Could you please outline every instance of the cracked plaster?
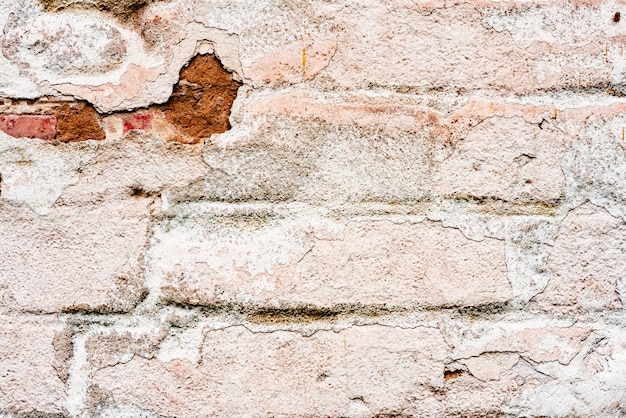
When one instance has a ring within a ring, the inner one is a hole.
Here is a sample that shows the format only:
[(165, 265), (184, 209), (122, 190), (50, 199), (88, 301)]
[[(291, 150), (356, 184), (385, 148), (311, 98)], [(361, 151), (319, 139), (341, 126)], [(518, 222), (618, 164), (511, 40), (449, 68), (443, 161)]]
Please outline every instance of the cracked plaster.
[[(87, 100), (101, 113), (105, 140), (62, 145), (0, 134), (0, 202), (4, 232), (0, 309), (5, 316), (0, 334), (24, 348), (0, 350), (0, 394), (0, 415), (10, 417), (57, 413), (63, 416), (168, 416), (292, 414), (366, 417), (381, 414), (404, 416), (621, 416), (624, 412), (624, 313), (623, 309), (624, 175), (623, 27), (611, 19), (620, 2), (589, 4), (526, 2), (299, 2), (168, 1), (148, 5), (131, 17), (97, 11), (106, 0), (84, 9), (51, 2), (52, 14), (31, 0), (1, 3), (0, 94), (3, 108), (24, 114), (53, 100)], [(186, 62), (198, 54), (214, 54), (242, 85), (229, 118), (232, 129), (189, 144), (175, 143), (156, 115), (150, 131), (117, 113), (167, 102)], [(72, 336), (71, 354), (62, 365), (53, 344), (52, 330)], [(31, 378), (50, 390), (35, 391)]]

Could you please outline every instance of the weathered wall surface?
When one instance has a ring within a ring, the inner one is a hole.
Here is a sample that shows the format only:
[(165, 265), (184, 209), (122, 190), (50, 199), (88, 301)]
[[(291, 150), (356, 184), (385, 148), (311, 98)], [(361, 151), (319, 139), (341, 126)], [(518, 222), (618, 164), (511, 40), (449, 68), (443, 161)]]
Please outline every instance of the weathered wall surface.
[(420, 0), (1, 0), (0, 13), (0, 416), (5, 417), (405, 417), (618, 417), (626, 415), (626, 98), (626, 2), (603, 0), (424, 1)]

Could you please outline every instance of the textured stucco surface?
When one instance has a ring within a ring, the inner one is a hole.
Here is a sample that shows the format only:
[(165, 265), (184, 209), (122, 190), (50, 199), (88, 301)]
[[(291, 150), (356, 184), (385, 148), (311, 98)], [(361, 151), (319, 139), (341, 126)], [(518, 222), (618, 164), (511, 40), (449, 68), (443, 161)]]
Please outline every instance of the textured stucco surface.
[(618, 0), (466, 0), (258, 0), (3, 0), (0, 7), (0, 418), (48, 417), (620, 417), (626, 415), (626, 5)]

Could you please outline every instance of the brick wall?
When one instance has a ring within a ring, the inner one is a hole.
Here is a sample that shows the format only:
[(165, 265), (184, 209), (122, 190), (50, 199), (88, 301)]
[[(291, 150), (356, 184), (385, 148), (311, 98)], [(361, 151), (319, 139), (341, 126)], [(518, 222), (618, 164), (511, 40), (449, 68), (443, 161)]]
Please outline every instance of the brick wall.
[(626, 415), (626, 102), (626, 4), (620, 1), (292, 0), (6, 0), (0, 3), (0, 384), (0, 417), (618, 417)]

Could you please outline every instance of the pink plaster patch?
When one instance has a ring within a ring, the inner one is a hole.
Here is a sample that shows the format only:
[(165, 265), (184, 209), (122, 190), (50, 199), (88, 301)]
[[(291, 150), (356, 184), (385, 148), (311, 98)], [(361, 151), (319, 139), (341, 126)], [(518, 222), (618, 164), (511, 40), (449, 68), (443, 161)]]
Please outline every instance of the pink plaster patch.
[(131, 116), (123, 121), (123, 135), (126, 135), (129, 131), (134, 130), (142, 130), (144, 131), (152, 129), (152, 123), (153, 115), (149, 113), (144, 114), (135, 114)]
[(18, 138), (24, 137), (31, 138), (38, 138), (44, 140), (52, 140), (56, 137), (57, 131), (57, 120), (54, 116), (32, 115), (5, 115), (0, 117), (0, 130), (13, 137)]

